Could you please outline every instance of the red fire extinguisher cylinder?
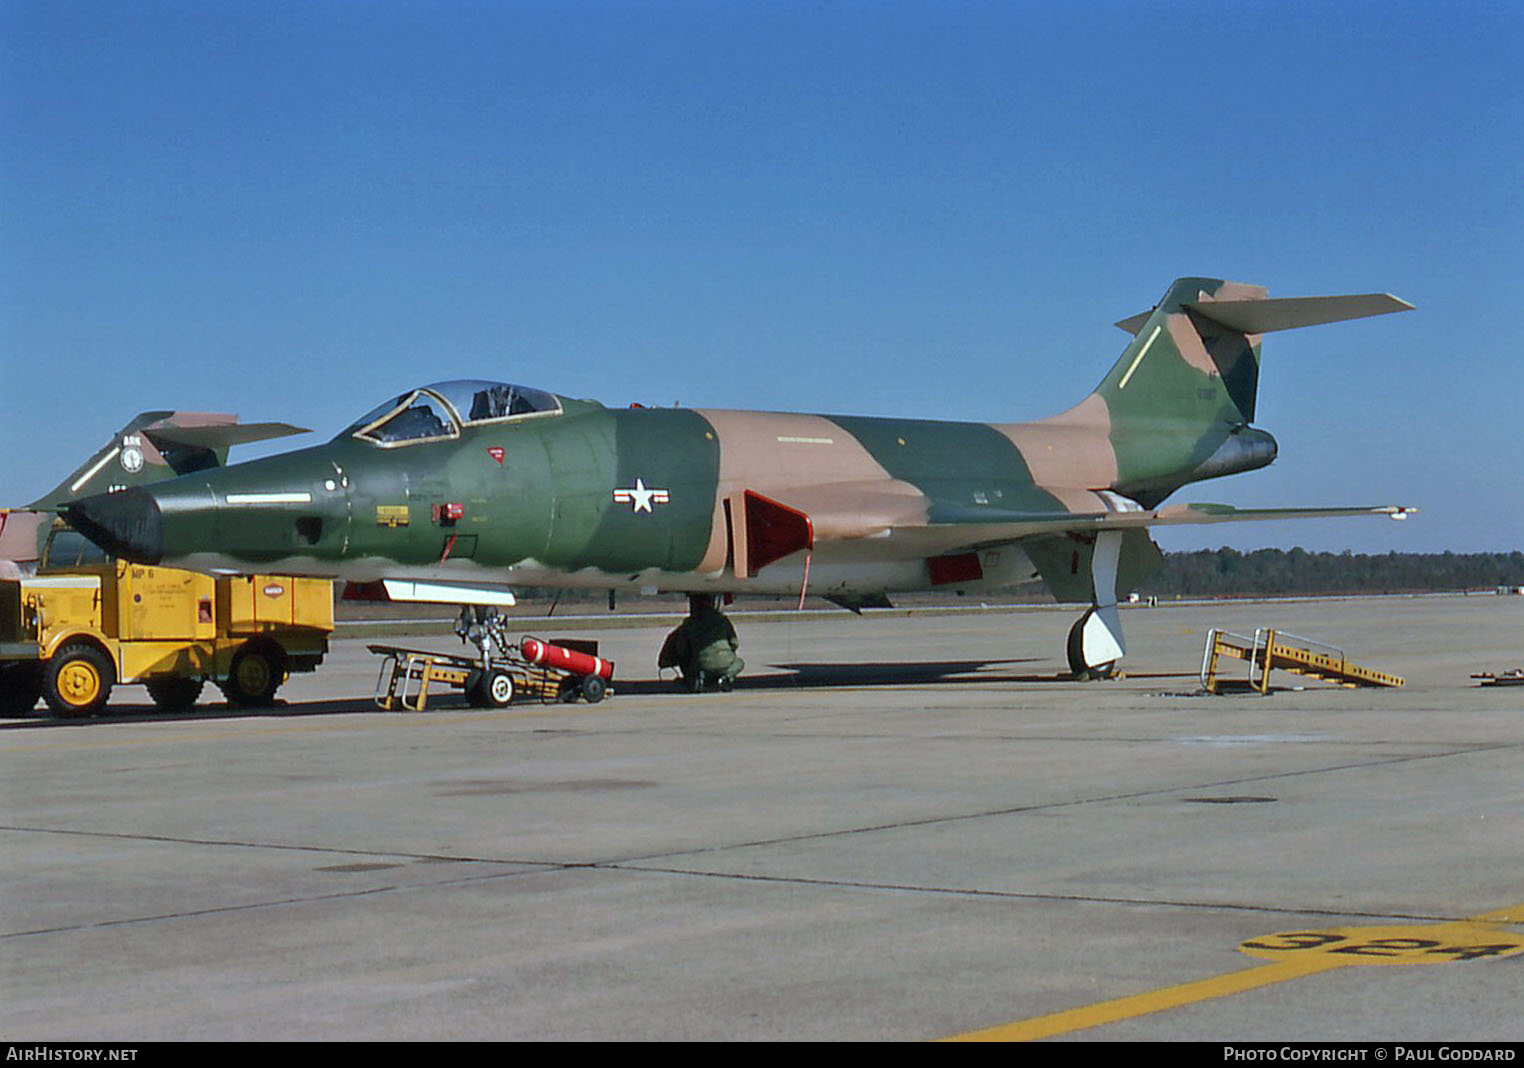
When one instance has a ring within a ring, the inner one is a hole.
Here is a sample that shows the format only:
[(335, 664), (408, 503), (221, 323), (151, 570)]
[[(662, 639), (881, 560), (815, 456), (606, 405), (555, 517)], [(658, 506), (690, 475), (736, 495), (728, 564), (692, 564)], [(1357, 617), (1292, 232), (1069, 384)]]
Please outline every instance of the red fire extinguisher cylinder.
[(535, 664), (581, 676), (595, 676), (607, 680), (611, 679), (614, 667), (614, 663), (591, 655), (548, 643), (532, 637), (524, 637), (520, 644), (520, 651), (525, 660)]

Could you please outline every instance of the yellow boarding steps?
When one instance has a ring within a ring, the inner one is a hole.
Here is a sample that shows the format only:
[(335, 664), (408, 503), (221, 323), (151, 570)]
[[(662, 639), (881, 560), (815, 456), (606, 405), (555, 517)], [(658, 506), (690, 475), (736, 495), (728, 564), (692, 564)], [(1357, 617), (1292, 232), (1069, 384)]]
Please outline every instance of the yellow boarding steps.
[(1269, 670), (1278, 669), (1331, 682), (1346, 687), (1402, 687), (1405, 683), (1404, 678), (1351, 664), (1340, 649), (1309, 639), (1261, 627), (1252, 639), (1235, 633), (1214, 629), (1208, 632), (1201, 673), (1202, 686), (1210, 693), (1220, 693), (1224, 682), (1219, 677), (1219, 666), (1223, 657), (1248, 662), (1248, 685), (1262, 695), (1269, 693)]

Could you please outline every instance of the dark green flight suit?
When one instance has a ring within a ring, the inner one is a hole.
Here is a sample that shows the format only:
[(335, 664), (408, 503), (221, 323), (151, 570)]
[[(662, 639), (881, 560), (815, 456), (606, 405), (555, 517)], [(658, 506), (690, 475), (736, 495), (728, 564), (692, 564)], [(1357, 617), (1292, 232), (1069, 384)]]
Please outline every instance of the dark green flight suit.
[(677, 667), (690, 688), (698, 690), (713, 686), (728, 690), (744, 667), (744, 661), (735, 654), (739, 644), (734, 628), (726, 616), (711, 605), (698, 607), (666, 639), (658, 661), (659, 667)]

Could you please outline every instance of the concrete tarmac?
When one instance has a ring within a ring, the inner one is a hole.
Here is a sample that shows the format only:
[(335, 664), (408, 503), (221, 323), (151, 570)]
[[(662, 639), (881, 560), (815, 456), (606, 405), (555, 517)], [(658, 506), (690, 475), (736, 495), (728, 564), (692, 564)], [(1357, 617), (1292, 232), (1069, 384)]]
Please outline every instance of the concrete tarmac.
[[(1479, 687), (1469, 674), (1524, 666), (1524, 597), (1486, 595), (1186, 605), (1123, 610), (1130, 645), (1125, 679), (1081, 684), (1060, 678), (1071, 608), (737, 618), (749, 671), (733, 695), (681, 695), (658, 683), (653, 661), (664, 625), (588, 632), (619, 665), (617, 694), (599, 705), (519, 705), (487, 712), (440, 700), (423, 713), (381, 713), (370, 700), (379, 663), (358, 640), (340, 640), (318, 673), (291, 679), (276, 710), (242, 714), (210, 700), (184, 716), (153, 713), (140, 686), (120, 688), (106, 716), (76, 724), (37, 716), (0, 721), (0, 1035), (9, 1041), (231, 1039), (923, 1040), (955, 1036), (1274, 1041), (1524, 1041), (1524, 940), (1524, 688)], [(1403, 690), (1345, 689), (1277, 673), (1272, 696), (1200, 696), (1197, 674), (1208, 627), (1250, 632), (1270, 625), (1342, 646), (1352, 661), (1407, 677)], [(406, 642), (452, 651), (448, 638)], [(545, 636), (580, 632), (562, 619)]]

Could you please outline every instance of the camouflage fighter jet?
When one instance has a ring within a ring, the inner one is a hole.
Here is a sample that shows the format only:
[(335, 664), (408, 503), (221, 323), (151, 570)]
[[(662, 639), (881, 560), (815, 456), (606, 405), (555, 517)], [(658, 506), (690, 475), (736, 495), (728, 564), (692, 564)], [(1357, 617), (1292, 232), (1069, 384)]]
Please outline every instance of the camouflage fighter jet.
[(136, 561), (234, 573), (257, 568), (366, 581), (432, 583), (428, 599), (481, 604), (511, 584), (702, 593), (816, 593), (851, 608), (885, 603), (888, 592), (934, 589), (977, 591), (1040, 577), (1059, 600), (1090, 605), (1069, 633), (1068, 658), (1076, 674), (1106, 674), (1125, 651), (1116, 600), (1162, 560), (1146, 529), (1155, 525), (1371, 514), (1402, 518), (1403, 508), (1238, 509), (1220, 504), (1162, 504), (1188, 483), (1264, 467), (1277, 456), (1274, 437), (1253, 426), (1262, 333), (1409, 309), (1390, 294), (1268, 299), (1264, 287), (1188, 277), (1175, 282), (1153, 310), (1118, 323), (1133, 338), (1098, 387), (1075, 407), (1046, 421), (1004, 424), (730, 411), (606, 407), (529, 388), (483, 381), (443, 382), (403, 392), (356, 420), (325, 445), (76, 502), (65, 510), (70, 522), (110, 551)]
[(79, 497), (114, 492), (222, 465), (231, 446), (308, 431), (282, 423), (237, 424), (237, 415), (178, 411), (147, 411), (135, 416), (51, 491), (20, 509), (0, 509), (0, 577), (27, 572), (35, 565), (55, 514), (62, 505)]

